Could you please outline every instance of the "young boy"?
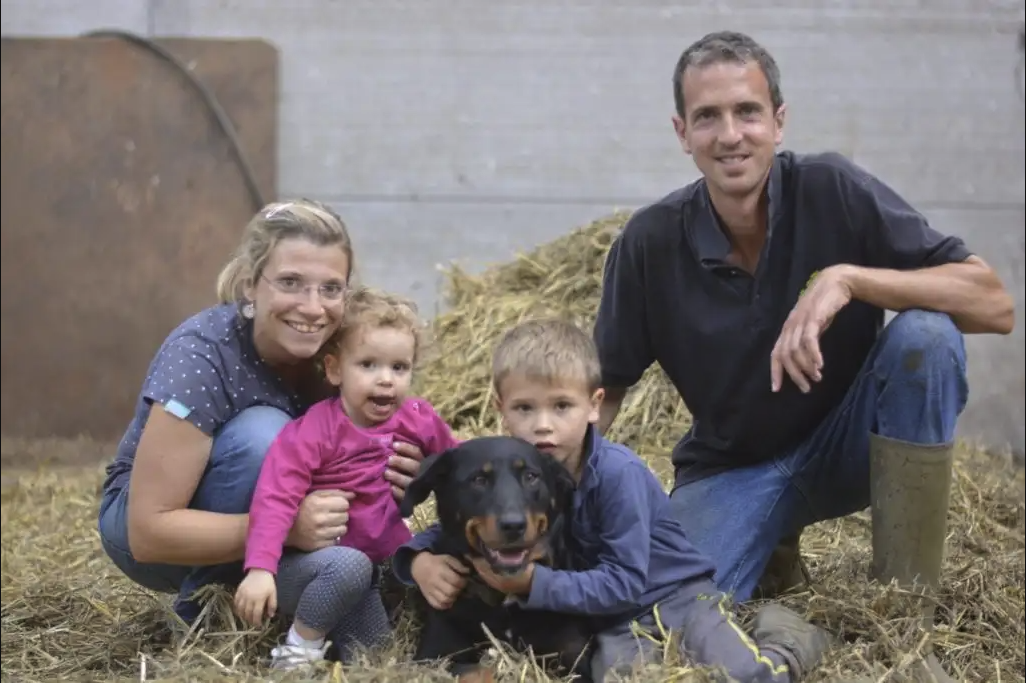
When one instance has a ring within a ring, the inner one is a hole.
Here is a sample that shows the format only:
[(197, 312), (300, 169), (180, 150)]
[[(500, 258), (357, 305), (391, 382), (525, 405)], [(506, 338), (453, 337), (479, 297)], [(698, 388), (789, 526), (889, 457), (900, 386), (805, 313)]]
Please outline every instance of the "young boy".
[[(601, 683), (611, 672), (628, 673), (635, 663), (659, 657), (659, 646), (634, 630), (638, 627), (657, 639), (663, 629), (679, 635), (681, 653), (694, 664), (721, 666), (733, 680), (743, 683), (796, 682), (820, 662), (829, 644), (826, 634), (781, 605), (768, 605), (754, 619), (754, 642), (736, 625), (724, 595), (715, 588), (712, 563), (689, 543), (683, 529), (671, 515), (669, 497), (647, 465), (627, 447), (606, 441), (595, 429), (602, 397), (599, 362), (592, 339), (576, 326), (558, 319), (524, 322), (505, 333), (493, 356), (493, 381), (503, 425), (511, 435), (529, 441), (561, 462), (577, 479), (571, 531), (583, 571), (560, 571), (533, 565), (519, 577), (498, 577), (483, 562), (474, 565), (484, 581), (516, 598), (524, 608), (584, 614), (594, 618), (596, 646), (590, 667), (594, 682)], [(436, 608), (450, 605), (464, 583), (455, 559), (431, 554), (434, 529), (428, 529), (398, 550), (393, 561), (397, 578), (416, 585)]]

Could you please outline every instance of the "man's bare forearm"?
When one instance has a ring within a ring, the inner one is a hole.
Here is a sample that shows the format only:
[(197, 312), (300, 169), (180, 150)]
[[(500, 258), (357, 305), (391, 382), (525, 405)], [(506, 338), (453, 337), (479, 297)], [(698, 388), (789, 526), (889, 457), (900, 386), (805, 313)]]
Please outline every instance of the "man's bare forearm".
[(612, 424), (615, 420), (621, 408), (622, 404), (627, 392), (627, 388), (621, 387), (604, 387), (604, 397), (600, 409), (599, 421), (597, 427), (601, 435), (605, 435)]
[(998, 277), (988, 265), (977, 257), (971, 257), (966, 261), (917, 270), (905, 271), (848, 266), (841, 266), (843, 279), (849, 286), (853, 299), (865, 302), (883, 309), (899, 312), (911, 309), (925, 309), (948, 314), (964, 334), (978, 334), (982, 333), (1009, 334), (1014, 326), (1014, 303)]

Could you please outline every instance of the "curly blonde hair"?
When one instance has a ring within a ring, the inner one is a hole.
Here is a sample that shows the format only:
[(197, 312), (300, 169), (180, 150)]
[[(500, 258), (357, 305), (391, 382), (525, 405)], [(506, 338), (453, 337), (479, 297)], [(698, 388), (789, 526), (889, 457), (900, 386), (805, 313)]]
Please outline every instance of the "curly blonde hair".
[(420, 319), (416, 304), (410, 299), (365, 285), (359, 285), (349, 290), (346, 295), (345, 310), (340, 327), (324, 348), (329, 353), (337, 353), (350, 335), (361, 329), (372, 328), (391, 328), (412, 334), (414, 341), (414, 362), (420, 359), (425, 340), (424, 331), (425, 325)]

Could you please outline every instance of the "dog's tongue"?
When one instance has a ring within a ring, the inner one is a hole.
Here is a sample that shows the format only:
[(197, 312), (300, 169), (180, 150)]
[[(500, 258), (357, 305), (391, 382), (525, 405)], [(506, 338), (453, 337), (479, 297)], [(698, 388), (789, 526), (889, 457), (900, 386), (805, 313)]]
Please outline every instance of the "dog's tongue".
[(507, 565), (518, 565), (522, 563), (526, 557), (528, 551), (524, 550), (501, 550), (497, 551), (492, 551), (492, 555), (499, 563)]

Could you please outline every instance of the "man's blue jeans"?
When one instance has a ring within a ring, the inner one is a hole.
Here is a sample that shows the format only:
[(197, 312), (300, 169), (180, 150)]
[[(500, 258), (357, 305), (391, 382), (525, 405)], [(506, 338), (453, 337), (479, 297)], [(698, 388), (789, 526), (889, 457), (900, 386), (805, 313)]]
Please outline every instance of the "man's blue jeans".
[[(271, 443), (291, 418), (285, 411), (266, 406), (254, 406), (241, 412), (222, 427), (213, 440), (209, 463), (190, 504), (193, 509), (229, 514), (248, 513), (255, 486), (263, 460)], [(242, 579), (242, 562), (197, 567), (140, 563), (134, 559), (129, 548), (127, 525), (128, 491), (127, 487), (105, 494), (100, 506), (99, 531), (103, 548), (114, 563), (130, 580), (152, 591), (180, 594), (174, 609), (189, 624), (198, 616), (199, 608), (188, 596), (202, 586), (213, 583), (234, 586)]]
[(804, 443), (777, 458), (755, 466), (733, 470), (678, 487), (670, 497), (691, 541), (715, 560), (717, 586), (740, 603), (751, 598), (772, 553), (780, 541), (815, 522), (842, 517), (869, 506), (869, 433), (919, 444), (947, 444), (953, 442), (955, 426), (968, 398), (964, 338), (947, 315), (913, 309), (897, 315), (885, 328), (845, 398)]

